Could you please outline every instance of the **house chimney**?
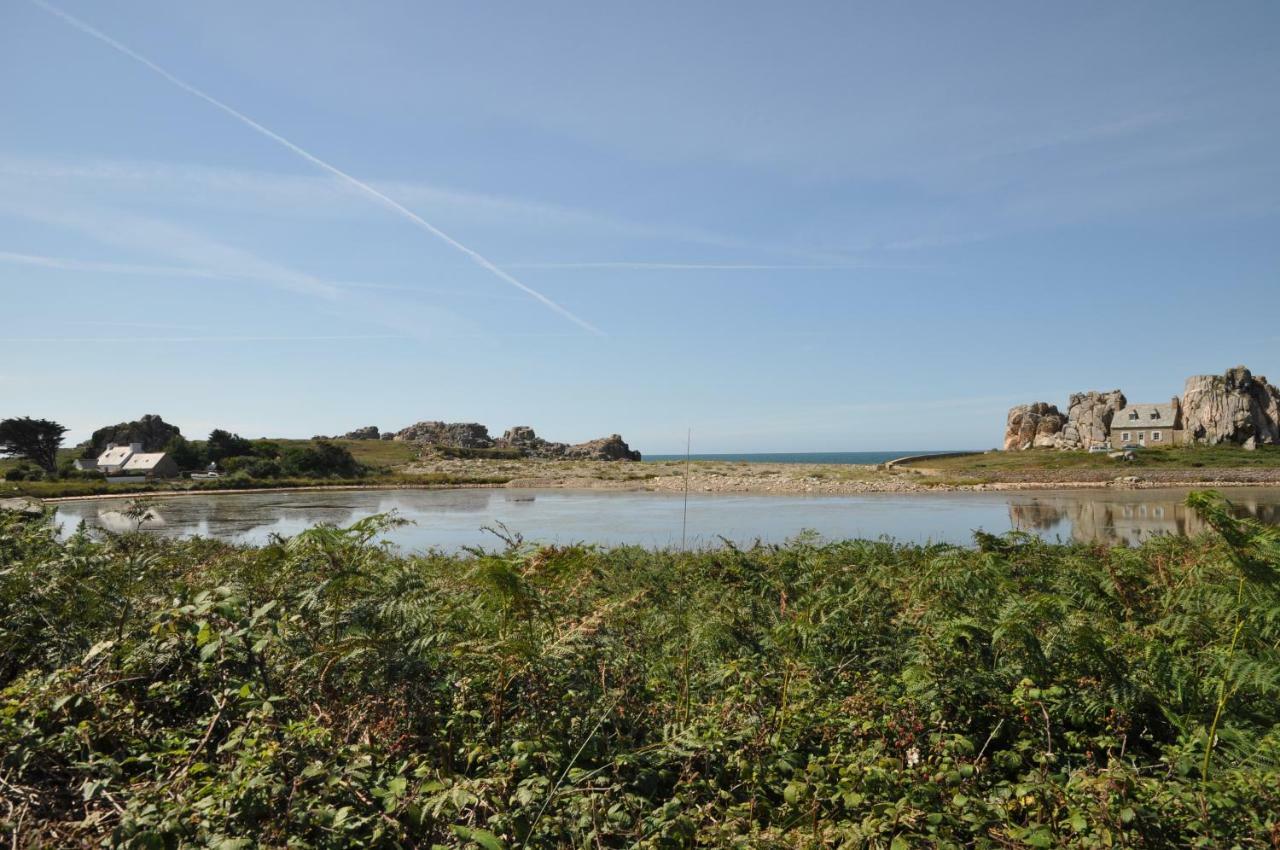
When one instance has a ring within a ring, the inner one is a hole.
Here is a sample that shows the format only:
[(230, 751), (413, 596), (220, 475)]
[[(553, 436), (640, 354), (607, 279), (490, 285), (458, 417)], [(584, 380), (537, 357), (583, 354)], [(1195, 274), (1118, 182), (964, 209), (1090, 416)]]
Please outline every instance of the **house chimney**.
[(131, 442), (129, 445), (129, 448), (132, 453), (142, 453), (143, 443), (135, 443)]

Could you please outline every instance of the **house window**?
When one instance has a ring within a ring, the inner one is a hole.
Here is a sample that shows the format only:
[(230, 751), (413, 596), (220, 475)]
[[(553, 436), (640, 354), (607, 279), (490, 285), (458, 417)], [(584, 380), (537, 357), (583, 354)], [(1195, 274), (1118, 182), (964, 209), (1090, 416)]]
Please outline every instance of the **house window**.
[(1151, 419), (1155, 420), (1160, 418), (1160, 413), (1157, 411), (1153, 411), (1150, 415)]
[(1151, 437), (1152, 441), (1162, 441), (1162, 432), (1158, 431), (1153, 431)]
[(1129, 419), (1135, 421), (1139, 419), (1139, 415), (1137, 411), (1131, 411), (1129, 415)]
[(1131, 437), (1130, 432), (1122, 432), (1122, 442), (1126, 442), (1130, 441)]

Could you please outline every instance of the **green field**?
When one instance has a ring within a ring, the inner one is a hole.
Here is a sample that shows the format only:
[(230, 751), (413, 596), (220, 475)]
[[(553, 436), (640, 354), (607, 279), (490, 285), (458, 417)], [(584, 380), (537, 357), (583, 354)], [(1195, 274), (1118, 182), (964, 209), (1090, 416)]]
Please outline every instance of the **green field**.
[[(349, 440), (335, 439), (330, 442), (348, 449), (357, 462), (377, 469), (392, 469), (404, 466), (416, 460), (419, 454), (419, 448), (412, 443), (387, 440)], [(290, 446), (305, 447), (315, 443), (311, 440), (275, 439), (268, 438), (268, 442), (278, 443), (283, 449)]]
[(1183, 447), (1134, 450), (1135, 460), (1131, 462), (1119, 462), (1102, 453), (1045, 449), (991, 452), (947, 458), (928, 459), (905, 465), (901, 468), (921, 467), (957, 474), (980, 473), (986, 471), (1014, 472), (1094, 469), (1125, 470), (1138, 468), (1159, 469), (1183, 469), (1280, 468), (1280, 446), (1264, 446), (1250, 452), (1235, 446), (1191, 446)]
[[(80, 449), (61, 448), (58, 452), (58, 460), (59, 464), (68, 463), (73, 461), (80, 456)], [(22, 459), (9, 457), (0, 457), (0, 478), (3, 477), (4, 472), (23, 463)], [(1, 488), (4, 482), (0, 482)]]
[(261, 548), (135, 535), (57, 538), (45, 521), (0, 514), (0, 834), (15, 847), (138, 847), (813, 848), (1274, 847), (1280, 828), (1280, 535), (1232, 517), (1211, 498), (1196, 497), (1218, 534), (1200, 539), (1158, 538), (1138, 549), (1051, 545), (1024, 536), (978, 537), (976, 548), (850, 541), (691, 552), (524, 545), (458, 555), (399, 556), (375, 543), (385, 518), (371, 518), (346, 531), (323, 526)]

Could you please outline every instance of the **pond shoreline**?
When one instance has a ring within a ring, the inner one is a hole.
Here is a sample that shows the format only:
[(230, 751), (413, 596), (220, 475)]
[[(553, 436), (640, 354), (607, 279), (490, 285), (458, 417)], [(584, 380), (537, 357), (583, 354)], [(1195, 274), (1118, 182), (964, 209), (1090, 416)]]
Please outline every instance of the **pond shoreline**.
[[(1088, 490), (1209, 489), (1259, 487), (1280, 487), (1280, 480), (1221, 479), (1190, 481), (1150, 479), (1134, 476), (1137, 480), (1092, 481), (1068, 480), (992, 482), (955, 484), (940, 481), (898, 480), (850, 482), (831, 482), (799, 480), (697, 480), (691, 475), (689, 492), (699, 494), (802, 496), (836, 496), (884, 494), (921, 495), (938, 493), (1075, 491)], [(160, 499), (207, 496), (310, 492), (447, 491), (458, 490), (546, 490), (668, 493), (683, 490), (683, 480), (657, 479), (647, 482), (588, 479), (524, 478), (502, 483), (415, 484), (407, 483), (332, 485), (118, 492), (28, 499), (44, 504), (110, 500)]]
[[(145, 502), (154, 514), (139, 529), (169, 536), (194, 535), (259, 544), (275, 536), (290, 537), (321, 524), (343, 527), (372, 515), (393, 513), (410, 524), (387, 531), (387, 540), (408, 550), (460, 549), (490, 542), (487, 529), (511, 529), (514, 535), (547, 544), (639, 545), (648, 548), (718, 545), (723, 539), (750, 546), (754, 541), (781, 542), (809, 530), (827, 539), (875, 539), (886, 537), (907, 542), (971, 545), (974, 528), (996, 533), (1026, 529), (1049, 539), (1062, 535), (1090, 541), (1102, 539), (1135, 543), (1154, 533), (1195, 534), (1201, 526), (1187, 503), (1186, 488), (1083, 488), (989, 491), (873, 492), (857, 494), (765, 493), (691, 493), (686, 504), (682, 492), (611, 488), (438, 488), (315, 490), (299, 492), (251, 492)], [(48, 506), (68, 531), (83, 523), (113, 531), (136, 530), (125, 500), (72, 501)], [(1233, 505), (1271, 524), (1280, 526), (1280, 488), (1239, 488), (1226, 494)]]
[(40, 498), (36, 497), (25, 497), (37, 502), (52, 504), (87, 501), (120, 500), (229, 495), (239, 495), (300, 492), (430, 490), (503, 489), (508, 485), (499, 483), (416, 484), (401, 483), (299, 486), (277, 487), (233, 488), (119, 492)]

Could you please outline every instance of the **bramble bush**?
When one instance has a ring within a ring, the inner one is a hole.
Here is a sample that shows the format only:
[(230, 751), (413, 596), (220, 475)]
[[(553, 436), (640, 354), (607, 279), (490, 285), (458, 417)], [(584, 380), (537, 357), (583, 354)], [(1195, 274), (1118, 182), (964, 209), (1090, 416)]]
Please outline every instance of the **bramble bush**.
[(376, 542), (395, 517), (373, 517), (345, 529), (323, 526), (258, 548), (136, 534), (58, 537), (47, 520), (0, 515), (0, 821), (15, 846), (538, 847), (1275, 847), (1280, 840), (1280, 611), (1277, 530), (1234, 518), (1220, 499), (1192, 497), (1217, 532), (1198, 539), (1157, 538), (1137, 549), (1048, 544), (1024, 535), (978, 536), (975, 548), (799, 538), (786, 545), (690, 552), (529, 546), (514, 538), (501, 550), (405, 557)]

